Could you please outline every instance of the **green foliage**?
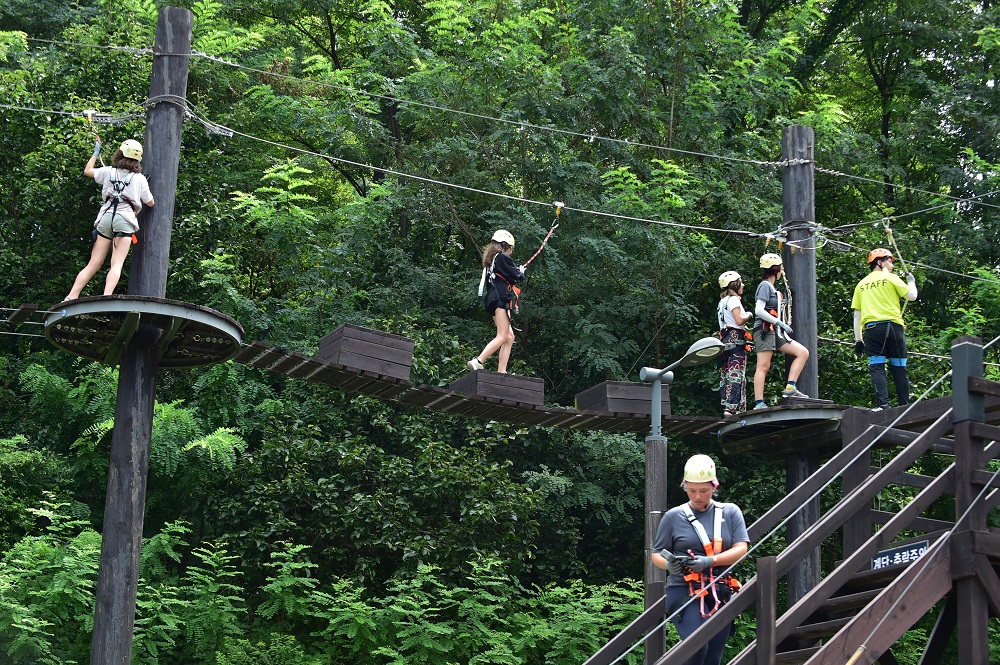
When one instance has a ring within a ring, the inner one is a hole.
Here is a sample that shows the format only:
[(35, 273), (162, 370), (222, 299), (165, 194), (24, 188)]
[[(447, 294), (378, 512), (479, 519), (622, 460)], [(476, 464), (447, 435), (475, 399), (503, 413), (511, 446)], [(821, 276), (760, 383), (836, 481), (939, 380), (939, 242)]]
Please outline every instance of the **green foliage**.
[(183, 597), (187, 601), (184, 613), (184, 632), (186, 639), (194, 645), (190, 652), (193, 657), (205, 661), (220, 648), (227, 637), (241, 634), (240, 621), (245, 611), (243, 599), (240, 595), (243, 589), (237, 582), (241, 577), (233, 562), (237, 559), (221, 548), (209, 546), (194, 549), (192, 554), (201, 563), (189, 565), (185, 575), (185, 591)]

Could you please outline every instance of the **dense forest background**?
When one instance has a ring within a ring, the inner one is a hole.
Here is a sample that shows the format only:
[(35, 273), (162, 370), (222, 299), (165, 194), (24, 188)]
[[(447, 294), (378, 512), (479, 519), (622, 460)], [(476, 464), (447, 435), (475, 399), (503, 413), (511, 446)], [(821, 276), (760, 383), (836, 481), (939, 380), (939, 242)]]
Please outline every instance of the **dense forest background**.
[[(549, 402), (568, 406), (576, 393), (606, 379), (635, 380), (642, 365), (663, 366), (715, 327), (718, 273), (734, 268), (755, 285), (765, 237), (781, 225), (780, 136), (788, 124), (810, 125), (816, 132), (820, 397), (870, 407), (867, 369), (851, 353), (850, 297), (870, 247), (885, 245), (888, 225), (921, 290), (906, 312), (911, 351), (914, 397), (945, 373), (950, 340), (966, 333), (992, 340), (1000, 331), (1000, 142), (1000, 19), (995, 3), (934, 0), (745, 0), (738, 2), (618, 0), (298, 0), (191, 2), (195, 23), (167, 297), (213, 307), (239, 320), (251, 339), (314, 354), (321, 336), (345, 322), (401, 334), (416, 340), (413, 381), (441, 385), (456, 379), (493, 332), (476, 296), (480, 248), (500, 226), (517, 237), (516, 260), (529, 257), (554, 221), (554, 200), (566, 203), (557, 232), (528, 272), (513, 372), (544, 378)], [(579, 663), (637, 614), (642, 605), (643, 437), (516, 427), (427, 413), (228, 364), (159, 374), (134, 658), (135, 663)], [(0, 0), (0, 307), (61, 302), (87, 255), (99, 189), (81, 175), (95, 136), (81, 111), (92, 107), (124, 122), (99, 126), (107, 156), (124, 138), (142, 138), (158, 3), (139, 0), (91, 2)], [(31, 324), (0, 329), (0, 592), (0, 662), (87, 663), (117, 371), (56, 351)], [(670, 440), (671, 470), (696, 450), (719, 458), (724, 501), (737, 498), (751, 521), (782, 496), (783, 470), (757, 457), (724, 456), (713, 437)], [(717, 373), (703, 366), (679, 374), (672, 390), (674, 414), (718, 414)], [(754, 627), (746, 616), (729, 646), (745, 645)], [(234, 129), (232, 137), (209, 131), (213, 122)], [(671, 476), (671, 504), (683, 500)], [(101, 274), (84, 294), (100, 293)]]

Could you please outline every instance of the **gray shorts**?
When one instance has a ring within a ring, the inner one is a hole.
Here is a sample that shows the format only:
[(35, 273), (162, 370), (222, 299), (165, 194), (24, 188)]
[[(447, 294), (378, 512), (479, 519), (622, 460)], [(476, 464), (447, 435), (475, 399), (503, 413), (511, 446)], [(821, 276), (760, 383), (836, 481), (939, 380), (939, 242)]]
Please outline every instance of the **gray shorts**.
[(120, 215), (114, 215), (109, 211), (100, 218), (95, 227), (99, 235), (107, 238), (131, 236), (135, 231), (131, 223)]
[(791, 341), (776, 335), (774, 331), (769, 331), (765, 333), (762, 328), (755, 328), (753, 331), (753, 338), (755, 350), (759, 353), (763, 352), (780, 350), (783, 346)]

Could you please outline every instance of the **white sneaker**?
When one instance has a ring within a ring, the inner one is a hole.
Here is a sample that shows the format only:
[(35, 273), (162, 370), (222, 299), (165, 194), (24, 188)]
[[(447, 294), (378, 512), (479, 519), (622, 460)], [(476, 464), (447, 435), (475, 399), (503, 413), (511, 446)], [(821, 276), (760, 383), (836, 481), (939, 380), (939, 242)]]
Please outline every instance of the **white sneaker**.
[(800, 391), (796, 388), (786, 388), (782, 392), (782, 397), (787, 397), (808, 398), (808, 395)]
[(468, 361), (467, 366), (470, 371), (474, 371), (483, 370), (484, 366), (482, 362), (476, 357)]

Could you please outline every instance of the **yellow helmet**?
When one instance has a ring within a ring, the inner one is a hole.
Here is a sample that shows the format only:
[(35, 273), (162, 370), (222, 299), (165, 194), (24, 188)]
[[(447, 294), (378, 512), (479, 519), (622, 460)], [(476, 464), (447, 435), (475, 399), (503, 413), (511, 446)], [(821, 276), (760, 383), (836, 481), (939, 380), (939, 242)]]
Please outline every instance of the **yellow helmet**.
[(492, 239), (493, 241), (501, 243), (505, 243), (513, 247), (515, 244), (515, 239), (511, 233), (503, 229), (499, 229), (493, 234)]
[(128, 139), (122, 143), (119, 149), (124, 157), (141, 162), (143, 153), (143, 146), (137, 141), (133, 139)]
[(760, 257), (760, 268), (767, 269), (776, 265), (781, 265), (783, 262), (780, 255), (773, 253), (766, 253)]
[(689, 458), (685, 465), (684, 470), (683, 480), (687, 482), (710, 482), (717, 486), (718, 483), (715, 462), (709, 455), (697, 454)]
[(730, 284), (741, 279), (741, 275), (736, 271), (730, 270), (721, 274), (718, 279), (720, 288), (726, 288)]

